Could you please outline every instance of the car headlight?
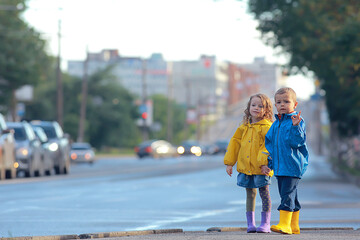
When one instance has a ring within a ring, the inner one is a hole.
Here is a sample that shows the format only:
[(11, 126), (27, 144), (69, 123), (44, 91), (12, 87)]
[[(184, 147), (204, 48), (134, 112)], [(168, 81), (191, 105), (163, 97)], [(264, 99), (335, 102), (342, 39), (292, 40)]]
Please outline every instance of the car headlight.
[(77, 158), (77, 154), (76, 153), (72, 153), (70, 157), (71, 157), (72, 160), (76, 160)]
[(19, 148), (16, 152), (16, 156), (17, 155), (21, 157), (27, 157), (29, 153), (29, 150), (27, 148), (23, 147)]
[(49, 150), (54, 152), (58, 150), (58, 144), (56, 143), (51, 143), (49, 146)]
[(162, 146), (158, 148), (157, 147), (156, 152), (160, 154), (163, 153), (168, 153), (169, 151), (169, 147), (166, 146)]
[(84, 156), (86, 160), (89, 160), (94, 156), (90, 153), (86, 153), (85, 156)]
[(13, 165), (16, 170), (19, 166), (19, 163), (17, 162), (16, 161)]
[(201, 153), (201, 148), (197, 146), (192, 146), (190, 150), (191, 152), (192, 153), (197, 156), (201, 156), (202, 152)]
[(183, 146), (179, 146), (177, 149), (177, 151), (179, 154), (183, 154), (185, 152), (185, 148)]

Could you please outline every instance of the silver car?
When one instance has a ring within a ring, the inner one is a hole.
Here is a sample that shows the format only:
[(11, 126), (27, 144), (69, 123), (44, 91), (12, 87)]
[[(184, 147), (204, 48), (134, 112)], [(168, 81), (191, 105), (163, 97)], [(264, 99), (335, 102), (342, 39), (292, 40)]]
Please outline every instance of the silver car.
[(41, 155), (42, 164), (46, 175), (52, 175), (54, 171), (54, 163), (53, 152), (51, 149), (51, 143), (49, 143), (48, 139), (44, 131), (41, 127), (34, 127), (33, 125), (33, 129), (36, 136), (41, 143), (42, 148)]
[(40, 141), (36, 137), (31, 125), (26, 122), (7, 122), (8, 129), (13, 129), (15, 138), (16, 146), (16, 159), (19, 164), (19, 166), (17, 170), (18, 172), (23, 171), (26, 177), (40, 176), (44, 175), (44, 167), (41, 160), (41, 153), (42, 149)]
[(78, 162), (76, 163), (82, 162), (86, 162), (92, 164), (95, 160), (95, 154), (93, 149), (89, 143), (77, 142), (76, 142), (71, 145), (70, 156), (72, 162)]
[(4, 116), (0, 113), (0, 147), (1, 151), (0, 156), (0, 179), (11, 178), (16, 178), (16, 168), (18, 167), (18, 163), (16, 162), (15, 153), (15, 142), (14, 135), (13, 131), (9, 130), (6, 124)]
[(31, 121), (31, 125), (35, 127), (41, 127), (44, 131), (47, 137), (50, 144), (49, 148), (52, 152), (52, 156), (54, 160), (54, 168), (56, 174), (68, 174), (70, 171), (70, 158), (69, 154), (70, 150), (70, 143), (68, 137), (64, 133), (60, 125), (55, 121), (41, 121), (35, 120)]

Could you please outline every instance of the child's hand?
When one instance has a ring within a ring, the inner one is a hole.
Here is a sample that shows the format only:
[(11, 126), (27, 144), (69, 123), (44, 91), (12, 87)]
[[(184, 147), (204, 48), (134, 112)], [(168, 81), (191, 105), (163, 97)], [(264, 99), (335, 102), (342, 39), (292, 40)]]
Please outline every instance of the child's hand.
[(261, 172), (266, 175), (268, 176), (270, 174), (271, 170), (271, 169), (264, 165), (262, 165), (261, 168)]
[(294, 115), (291, 117), (293, 125), (296, 126), (301, 122), (301, 116), (300, 118), (301, 111), (298, 111), (300, 112), (296, 115)]
[(231, 178), (232, 172), (233, 167), (231, 165), (227, 165), (226, 170), (227, 173)]

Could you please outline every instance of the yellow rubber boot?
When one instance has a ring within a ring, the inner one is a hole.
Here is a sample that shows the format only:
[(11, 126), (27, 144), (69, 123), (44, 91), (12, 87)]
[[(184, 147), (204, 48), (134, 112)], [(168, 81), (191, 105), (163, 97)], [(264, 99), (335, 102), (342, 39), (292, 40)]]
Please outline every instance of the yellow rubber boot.
[(297, 212), (293, 212), (292, 218), (291, 221), (291, 225), (292, 233), (295, 234), (300, 234), (299, 219), (299, 211), (295, 211)]
[(272, 231), (285, 234), (292, 234), (292, 230), (290, 225), (291, 223), (293, 212), (286, 211), (282, 210), (280, 210), (280, 217), (278, 225), (272, 225), (271, 228)]

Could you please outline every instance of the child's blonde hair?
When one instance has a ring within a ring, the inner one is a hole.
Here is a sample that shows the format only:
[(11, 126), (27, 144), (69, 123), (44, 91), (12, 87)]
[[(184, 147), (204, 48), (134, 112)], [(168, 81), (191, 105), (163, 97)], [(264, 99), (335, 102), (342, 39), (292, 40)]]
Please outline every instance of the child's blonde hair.
[(260, 99), (264, 107), (263, 117), (261, 118), (271, 120), (269, 121), (273, 122), (273, 109), (271, 101), (267, 95), (259, 93), (251, 96), (247, 104), (247, 107), (244, 112), (245, 114), (245, 115), (243, 119), (243, 123), (250, 123), (251, 118), (250, 109), (251, 100), (255, 97), (261, 98)]
[(297, 98), (296, 93), (292, 88), (288, 87), (285, 87), (278, 89), (275, 94), (274, 97), (275, 101), (276, 95), (289, 94), (290, 96), (294, 102), (294, 103), (297, 102)]

